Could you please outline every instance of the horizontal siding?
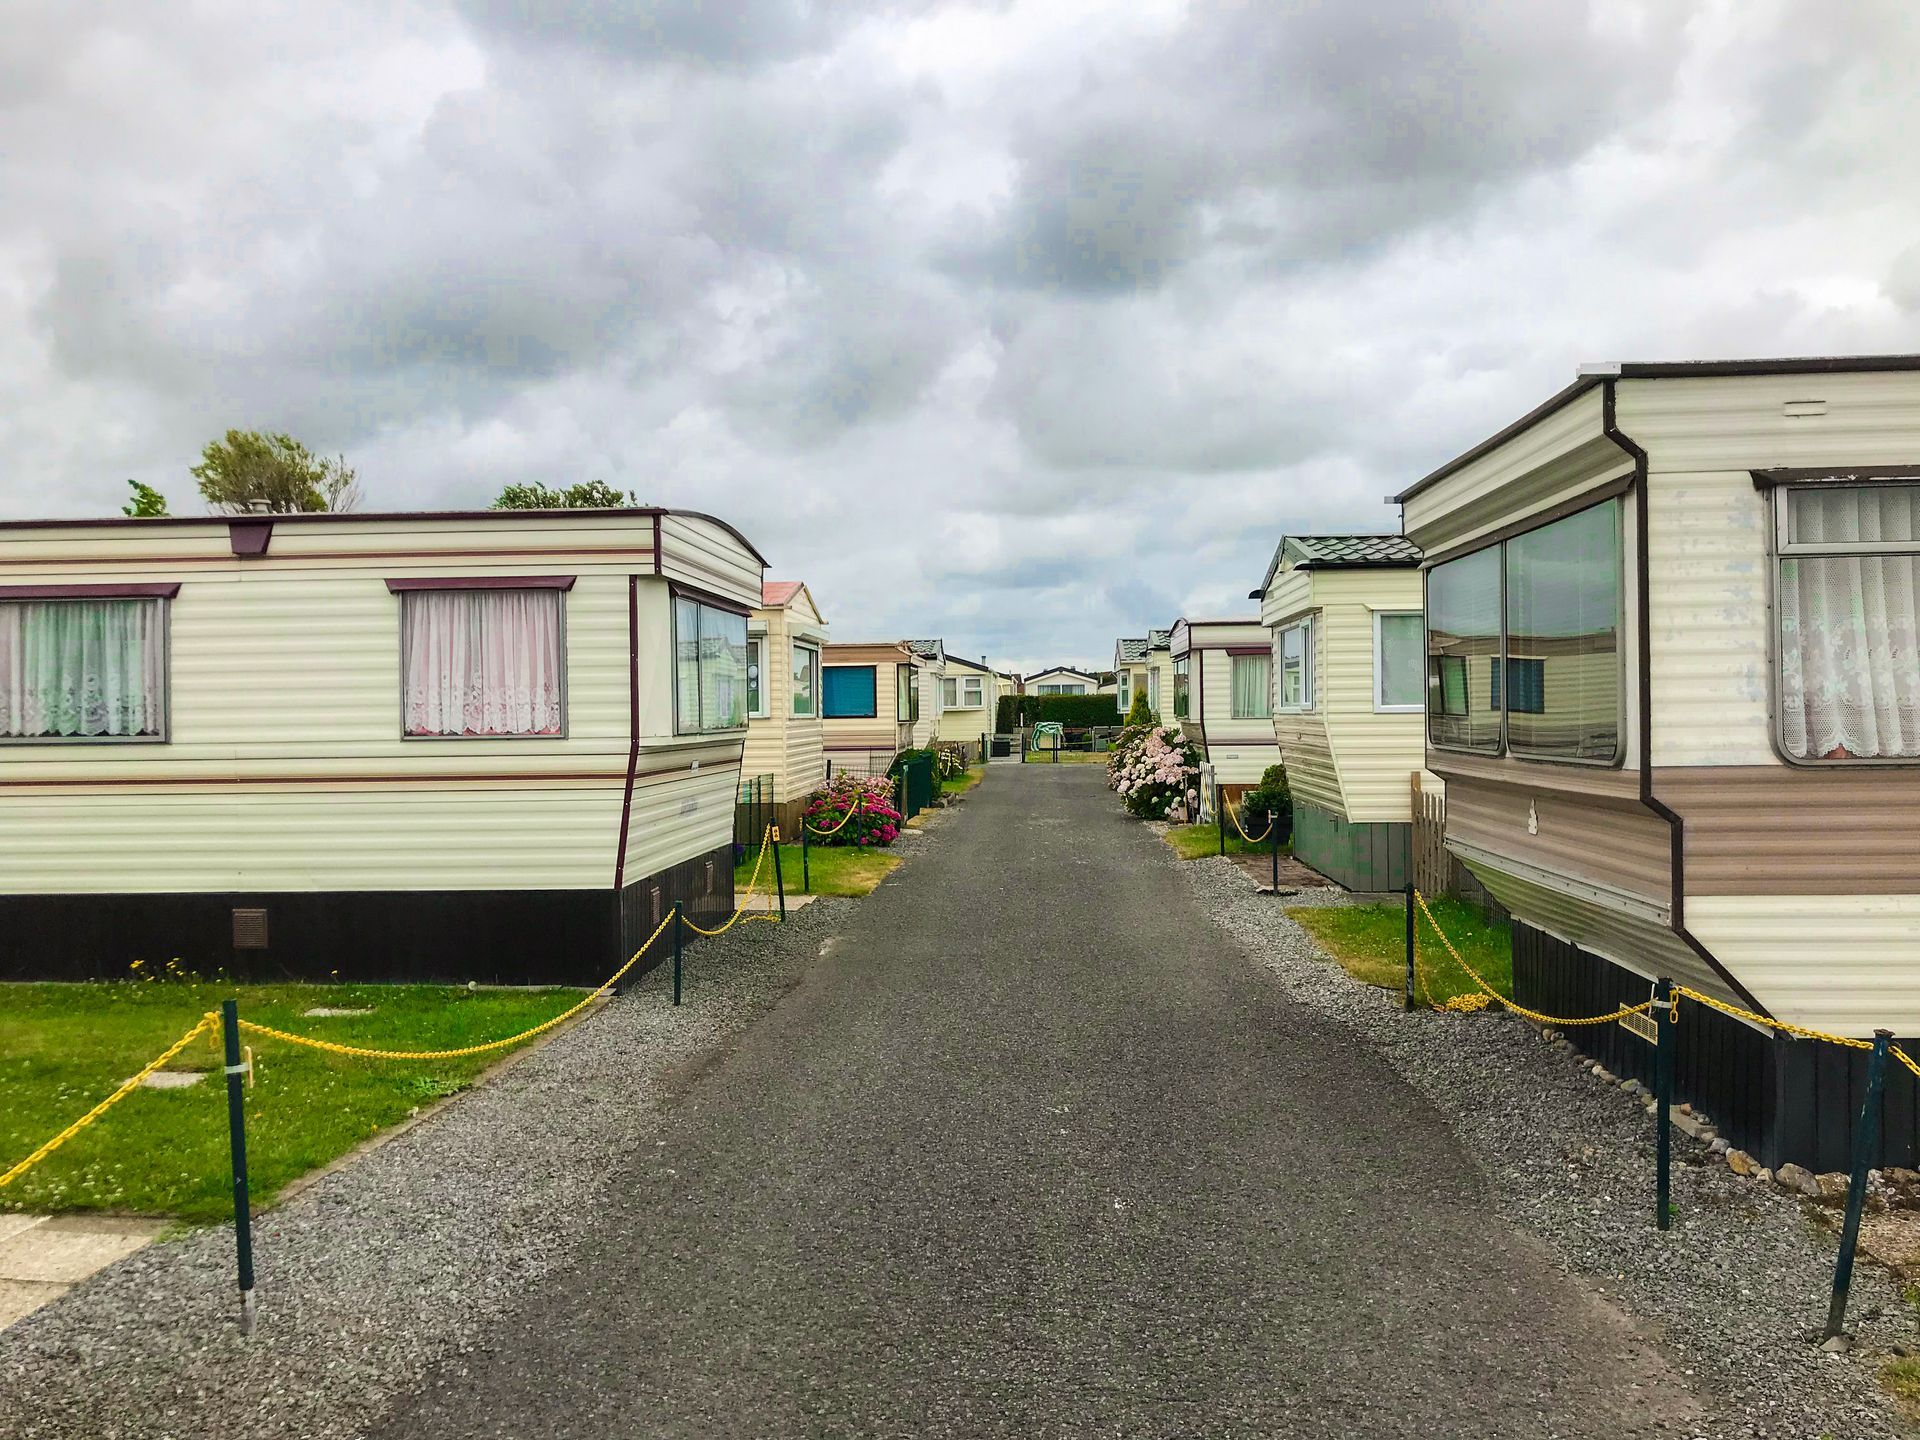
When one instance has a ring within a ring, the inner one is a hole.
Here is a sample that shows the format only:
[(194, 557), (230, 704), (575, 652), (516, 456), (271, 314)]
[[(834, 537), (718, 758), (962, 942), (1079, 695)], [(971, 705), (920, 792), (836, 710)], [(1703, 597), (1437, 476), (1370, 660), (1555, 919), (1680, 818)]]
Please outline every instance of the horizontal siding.
[[(628, 884), (731, 842), (741, 769), (738, 763), (720, 764), (669, 780), (635, 785), (628, 834), (624, 881)], [(609, 867), (602, 882), (611, 885), (612, 877)]]
[(662, 573), (668, 580), (690, 585), (733, 601), (750, 610), (760, 606), (763, 596), (764, 566), (729, 530), (708, 520), (682, 514), (669, 514), (662, 518)]
[[(1722, 472), (1757, 468), (1910, 464), (1920, 460), (1920, 373), (1910, 371), (1850, 374), (1745, 376), (1618, 381), (1616, 413), (1620, 429), (1647, 450), (1652, 471)], [(1809, 417), (1788, 417), (1782, 408), (1789, 401), (1824, 400), (1827, 413)]]
[[(1498, 856), (1509, 857), (1550, 872), (1628, 892), (1651, 903), (1667, 905), (1671, 897), (1671, 828), (1652, 813), (1548, 792), (1536, 793), (1452, 778), (1447, 785), (1447, 836)], [(1538, 833), (1529, 832), (1530, 815)]]
[(1696, 895), (1735, 895), (1920, 894), (1920, 771), (1905, 767), (1798, 768), (1777, 762), (1755, 767), (1719, 766), (1654, 771), (1655, 795), (1683, 817), (1688, 905)]
[(1704, 473), (1656, 473), (1650, 481), (1649, 522), (1651, 669), (1653, 712), (1652, 754), (1655, 766), (1771, 764), (1768, 505), (1745, 470)]
[(806, 601), (802, 590), (787, 609), (754, 611), (754, 628), (765, 627), (768, 650), (767, 675), (763, 677), (769, 713), (766, 718), (749, 718), (743, 763), (744, 776), (771, 775), (774, 803), (781, 803), (819, 787), (824, 773), (824, 724), (819, 718), (792, 715), (793, 678), (792, 655), (795, 622), (813, 634), (823, 629), (808, 609), (804, 618), (796, 612)]
[(1778, 1019), (1864, 1039), (1881, 1025), (1901, 1035), (1920, 1034), (1920, 968), (1913, 960), (1920, 951), (1920, 895), (1825, 894), (1689, 897), (1687, 927)]
[(1319, 607), (1317, 697), (1339, 772), (1345, 819), (1353, 823), (1409, 824), (1411, 775), (1422, 766), (1424, 754), (1424, 718), (1422, 713), (1380, 713), (1375, 710), (1374, 617), (1376, 610), (1419, 611), (1423, 602), (1420, 572), (1407, 569), (1313, 572), (1313, 596)]
[(1286, 766), (1290, 791), (1297, 797), (1320, 806), (1335, 816), (1344, 816), (1344, 805), (1338, 775), (1324, 725), (1319, 716), (1310, 714), (1277, 714), (1274, 719), (1274, 729), (1281, 753), (1281, 762)]

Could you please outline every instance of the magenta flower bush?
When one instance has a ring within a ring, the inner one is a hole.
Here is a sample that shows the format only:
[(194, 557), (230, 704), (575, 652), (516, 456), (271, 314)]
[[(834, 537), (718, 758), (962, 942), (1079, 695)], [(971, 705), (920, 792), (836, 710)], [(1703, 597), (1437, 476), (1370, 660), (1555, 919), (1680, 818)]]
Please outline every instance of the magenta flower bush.
[(1199, 752), (1176, 726), (1128, 727), (1116, 745), (1107, 765), (1108, 784), (1120, 795), (1131, 814), (1147, 819), (1186, 819), (1197, 796), (1195, 787), (1199, 774)]
[(891, 844), (899, 835), (903, 817), (895, 807), (893, 782), (883, 777), (845, 775), (836, 777), (826, 786), (812, 793), (805, 802), (805, 823), (812, 829), (811, 844), (827, 846), (883, 847)]

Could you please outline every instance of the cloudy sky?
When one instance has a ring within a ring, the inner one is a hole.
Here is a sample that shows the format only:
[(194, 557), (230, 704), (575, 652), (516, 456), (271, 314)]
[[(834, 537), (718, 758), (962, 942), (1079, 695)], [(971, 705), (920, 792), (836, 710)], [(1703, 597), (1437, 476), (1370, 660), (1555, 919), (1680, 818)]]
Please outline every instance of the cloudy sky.
[(1109, 657), (1113, 639), (1185, 615), (1242, 613), (1281, 532), (1397, 528), (1383, 497), (1562, 386), (1582, 361), (1920, 349), (1920, 186), (1913, 157), (1920, 9), (1902, 0), (1331, 1), (1017, 0), (962, 5), (854, 0), (349, 0), (11, 1), (0, 7), (0, 514), (111, 514), (136, 476), (191, 514), (198, 448), (228, 426), (284, 429), (358, 466), (368, 509), (483, 506), (509, 481), (604, 478), (649, 500), (730, 518), (768, 553), (773, 577), (808, 579), (842, 639), (943, 634), (952, 650), (1021, 666)]

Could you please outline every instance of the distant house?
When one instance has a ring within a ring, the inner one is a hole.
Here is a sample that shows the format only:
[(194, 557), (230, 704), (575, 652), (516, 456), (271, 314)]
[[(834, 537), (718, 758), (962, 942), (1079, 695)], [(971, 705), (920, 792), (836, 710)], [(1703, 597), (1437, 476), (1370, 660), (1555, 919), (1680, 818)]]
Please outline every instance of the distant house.
[(1145, 637), (1119, 639), (1116, 643), (1114, 659), (1116, 709), (1123, 718), (1130, 710), (1136, 695), (1145, 694), (1149, 709), (1156, 719), (1163, 718), (1162, 701), (1172, 694), (1171, 630), (1150, 630)]
[(594, 984), (642, 943), (678, 900), (698, 919), (730, 910), (735, 796), (747, 732), (749, 615), (763, 600), (763, 557), (732, 525), (690, 511), (639, 509), (287, 515), (0, 523), (0, 978), (126, 976), (131, 960), (170, 957), (207, 974)]
[(748, 657), (748, 721), (743, 766), (745, 778), (770, 776), (773, 802), (784, 834), (795, 834), (804, 797), (820, 786), (825, 776), (824, 725), (821, 713), (822, 655), (829, 629), (803, 582), (766, 582), (761, 603), (749, 616)]
[(895, 754), (916, 745), (916, 730), (924, 725), (921, 674), (924, 664), (904, 642), (858, 643), (833, 642), (823, 648), (822, 705), (825, 756), (833, 772), (883, 773)]
[(997, 673), (985, 664), (948, 653), (945, 658), (946, 672), (941, 681), (942, 695), (941, 740), (978, 745), (980, 736), (994, 731), (1000, 683)]
[(1257, 618), (1239, 620), (1178, 620), (1169, 639), (1174, 678), (1174, 714), (1190, 737), (1198, 743), (1217, 783), (1232, 797), (1257, 783), (1266, 769), (1279, 761), (1279, 753), (1272, 726), (1272, 664), (1266, 631)]
[(1097, 692), (1101, 684), (1099, 676), (1073, 667), (1061, 666), (1024, 676), (1024, 693), (1042, 695), (1090, 695)]
[[(1645, 998), (1663, 976), (1755, 1013), (1842, 1036), (1920, 1036), (1920, 659), (1920, 355), (1592, 366), (1540, 406), (1400, 493), (1405, 531), (1426, 550), (1426, 765), (1447, 781), (1446, 845), (1514, 915), (1514, 997), (1549, 1013), (1588, 1014)], [(1860, 1095), (1862, 1053), (1784, 1036), (1695, 1003), (1675, 1029), (1680, 1092), (1763, 1164), (1844, 1170)], [(1904, 1071), (1890, 1066), (1881, 1148), (1866, 1163), (1911, 1166), (1920, 1147), (1915, 1091)], [(1567, 1032), (1624, 1074), (1646, 1075), (1652, 1049), (1614, 1025)]]
[(1422, 595), (1419, 547), (1398, 535), (1319, 535), (1283, 537), (1256, 597), (1271, 649), (1275, 691), (1272, 723), (1295, 803), (1294, 851), (1305, 863), (1349, 888), (1371, 892), (1399, 888), (1410, 878), (1412, 775), (1423, 767)]

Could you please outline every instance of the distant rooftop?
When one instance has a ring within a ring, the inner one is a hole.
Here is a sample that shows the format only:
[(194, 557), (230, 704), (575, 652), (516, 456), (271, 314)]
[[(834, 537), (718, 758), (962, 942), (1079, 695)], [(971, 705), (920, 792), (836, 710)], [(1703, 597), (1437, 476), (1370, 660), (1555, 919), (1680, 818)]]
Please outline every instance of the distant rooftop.
[(942, 639), (923, 639), (921, 640), (908, 640), (904, 642), (913, 653), (923, 658), (939, 660), (946, 658)]
[(763, 585), (763, 608), (775, 609), (785, 606), (803, 587), (802, 582), (776, 581), (765, 581)]
[(1378, 568), (1407, 568), (1419, 566), (1423, 557), (1421, 548), (1400, 534), (1349, 534), (1333, 535), (1284, 536), (1276, 550), (1259, 590), (1252, 592), (1252, 598), (1260, 598), (1271, 584), (1284, 559), (1291, 559), (1297, 569)]
[(1123, 663), (1144, 663), (1149, 657), (1149, 640), (1143, 636), (1138, 638), (1121, 638), (1117, 641), (1116, 652), (1117, 658)]

